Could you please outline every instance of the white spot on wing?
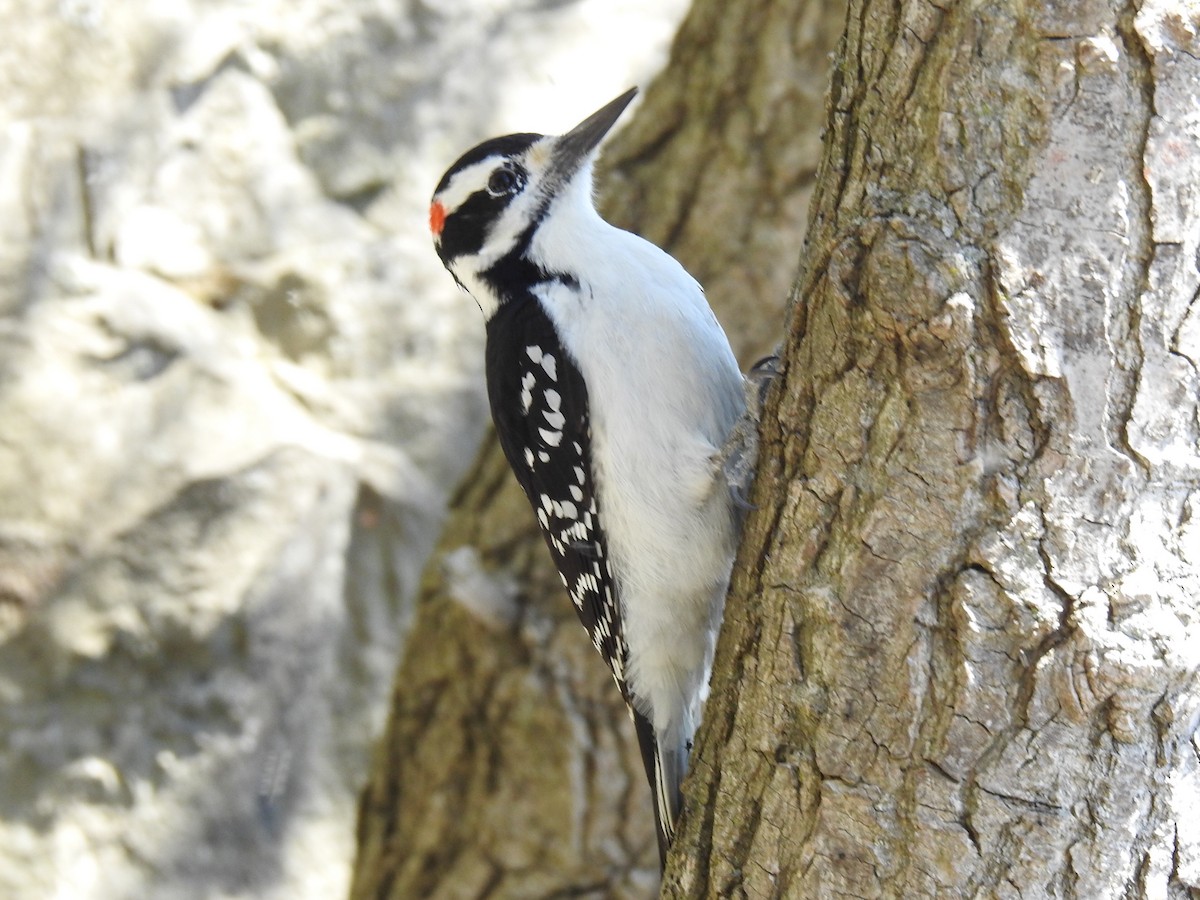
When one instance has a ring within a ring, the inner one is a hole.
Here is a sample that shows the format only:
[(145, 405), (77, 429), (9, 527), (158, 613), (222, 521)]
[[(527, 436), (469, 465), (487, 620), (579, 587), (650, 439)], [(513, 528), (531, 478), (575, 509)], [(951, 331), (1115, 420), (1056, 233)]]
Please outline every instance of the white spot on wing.
[(536, 380), (533, 372), (527, 372), (523, 377), (521, 382), (522, 388), (521, 396), (522, 410), (527, 413), (529, 411), (532, 401), (532, 394), (531, 390)]

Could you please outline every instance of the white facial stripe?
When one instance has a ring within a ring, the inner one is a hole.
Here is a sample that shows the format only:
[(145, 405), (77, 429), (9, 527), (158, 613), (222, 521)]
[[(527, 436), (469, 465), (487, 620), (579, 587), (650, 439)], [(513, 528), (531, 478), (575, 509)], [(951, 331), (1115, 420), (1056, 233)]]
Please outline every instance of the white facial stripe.
[(520, 235), (529, 225), (536, 208), (540, 202), (538, 191), (527, 188), (522, 194), (512, 200), (489, 231), (484, 247), (476, 257), (477, 263), (475, 267), (477, 272), (484, 272), (511, 250)]
[(441, 203), (447, 216), (451, 215), (474, 193), (483, 188), (490, 173), (504, 158), (497, 154), (477, 162), (455, 174), (449, 185), (436, 195), (435, 200)]

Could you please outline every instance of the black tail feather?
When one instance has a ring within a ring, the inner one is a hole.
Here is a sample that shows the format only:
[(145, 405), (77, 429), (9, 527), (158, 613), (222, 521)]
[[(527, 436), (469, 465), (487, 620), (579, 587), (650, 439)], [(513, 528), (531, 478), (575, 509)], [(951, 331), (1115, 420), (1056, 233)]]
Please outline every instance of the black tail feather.
[(667, 855), (674, 835), (675, 818), (680, 808), (681, 800), (678, 781), (679, 775), (677, 762), (666, 767), (677, 771), (664, 771), (664, 760), (659, 747), (654, 728), (649, 720), (635, 709), (631, 709), (644, 768), (651, 791), (660, 861), (660, 870), (664, 869)]

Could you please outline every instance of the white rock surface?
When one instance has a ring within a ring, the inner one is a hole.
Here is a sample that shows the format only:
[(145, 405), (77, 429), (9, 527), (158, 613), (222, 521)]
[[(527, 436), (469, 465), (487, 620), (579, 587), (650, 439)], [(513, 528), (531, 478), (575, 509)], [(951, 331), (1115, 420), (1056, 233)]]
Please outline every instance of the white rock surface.
[(482, 328), (478, 312), (441, 271), (425, 233), (426, 200), (443, 168), (476, 140), (508, 130), (561, 130), (659, 66), (685, 4), (623, 2), (326, 0), (0, 0), (0, 22), (21, 22), (0, 43), (0, 896), (27, 898), (324, 898), (344, 895), (353, 856), (355, 797), (382, 717), (416, 579), (436, 535), (445, 493), (470, 462), (485, 416), (479, 373)]

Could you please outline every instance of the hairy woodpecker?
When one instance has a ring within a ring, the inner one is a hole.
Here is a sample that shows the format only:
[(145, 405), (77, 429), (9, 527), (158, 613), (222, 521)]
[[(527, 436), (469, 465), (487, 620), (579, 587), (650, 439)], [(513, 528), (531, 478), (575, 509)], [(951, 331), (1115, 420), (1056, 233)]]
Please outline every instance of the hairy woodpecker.
[(737, 540), (739, 518), (719, 455), (744, 409), (743, 380), (727, 339), (696, 282), (676, 260), (650, 242), (603, 221), (592, 204), (592, 166), (597, 146), (635, 95), (635, 88), (616, 98), (564, 135), (514, 134), (486, 141), (464, 154), (442, 177), (431, 202), (430, 225), (437, 252), (454, 279), (476, 300), (486, 319), (486, 377), (490, 407), (502, 448), (533, 509), (562, 580), (589, 636), (609, 667), (630, 709), (653, 796), (661, 861), (671, 843), (690, 746), (697, 722)]

